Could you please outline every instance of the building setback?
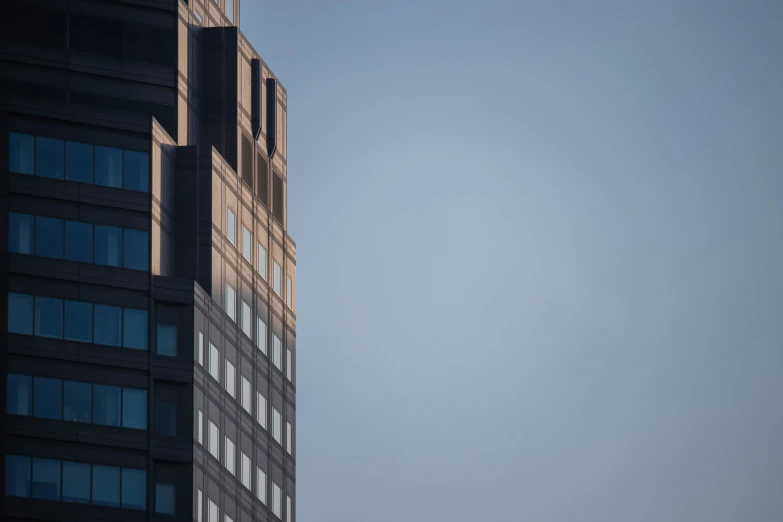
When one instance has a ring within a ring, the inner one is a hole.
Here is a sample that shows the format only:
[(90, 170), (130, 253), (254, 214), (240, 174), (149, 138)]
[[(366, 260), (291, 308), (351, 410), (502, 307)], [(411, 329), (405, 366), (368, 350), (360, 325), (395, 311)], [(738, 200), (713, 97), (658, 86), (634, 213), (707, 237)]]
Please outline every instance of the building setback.
[(296, 246), (287, 233), (287, 93), (239, 29), (239, 0), (0, 0), (0, 277), (0, 326), (5, 342), (0, 364), (3, 411), (0, 509), (2, 521), (158, 521), (239, 522), (295, 521)]

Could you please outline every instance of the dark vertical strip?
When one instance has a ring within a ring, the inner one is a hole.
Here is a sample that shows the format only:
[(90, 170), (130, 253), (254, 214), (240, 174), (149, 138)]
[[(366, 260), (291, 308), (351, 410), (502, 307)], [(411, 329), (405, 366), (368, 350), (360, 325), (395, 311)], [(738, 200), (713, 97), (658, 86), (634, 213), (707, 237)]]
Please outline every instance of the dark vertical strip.
[(261, 94), (261, 64), (259, 59), (251, 59), (251, 123), (254, 142), (258, 139), (261, 132), (262, 112), (261, 103), (262, 105)]
[(277, 81), (273, 78), (268, 78), (266, 82), (267, 90), (267, 98), (266, 102), (267, 112), (267, 150), (270, 161), (274, 156), (277, 146), (277, 123), (276, 118), (277, 112), (276, 108), (277, 102)]

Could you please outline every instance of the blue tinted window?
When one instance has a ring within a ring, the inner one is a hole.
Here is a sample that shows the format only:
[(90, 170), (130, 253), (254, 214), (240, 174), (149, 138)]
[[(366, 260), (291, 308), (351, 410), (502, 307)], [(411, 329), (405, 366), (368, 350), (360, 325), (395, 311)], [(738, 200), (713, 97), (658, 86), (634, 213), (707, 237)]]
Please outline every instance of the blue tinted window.
[(176, 436), (177, 432), (177, 405), (173, 403), (159, 401), (156, 405), (156, 432), (161, 435), (168, 436)]
[(90, 503), (91, 468), (90, 464), (70, 462), (63, 462), (62, 467), (63, 481), (62, 496), (62, 500), (66, 502), (86, 503)]
[(157, 351), (158, 355), (169, 356), (177, 356), (177, 329), (175, 324), (159, 323), (157, 325)]
[(96, 264), (118, 267), (122, 267), (122, 229), (118, 227), (112, 227), (99, 225), (95, 225), (94, 230), (95, 237), (94, 244), (94, 258)]
[(173, 483), (159, 482), (156, 485), (156, 492), (155, 511), (158, 513), (173, 515), (175, 514), (175, 486)]
[(63, 419), (67, 421), (86, 423), (92, 422), (92, 384), (73, 381), (63, 381)]
[(67, 340), (91, 343), (93, 332), (92, 324), (93, 314), (93, 306), (89, 303), (74, 301), (65, 301), (65, 329), (64, 338)]
[(230, 208), (226, 208), (226, 220), (227, 218), (226, 227), (226, 234), (229, 239), (231, 243), (236, 245), (236, 217)]
[(61, 462), (58, 460), (33, 458), (32, 475), (32, 497), (35, 498), (49, 500), (60, 500), (61, 488), (60, 490), (61, 468)]
[(33, 331), (33, 296), (21, 294), (8, 293), (8, 332), (21, 334), (32, 335)]
[(9, 171), (17, 173), (33, 175), (34, 171), (34, 137), (30, 135), (15, 133), (10, 133), (9, 138)]
[(36, 175), (49, 178), (60, 179), (64, 179), (64, 140), (42, 137), (38, 136), (35, 140), (35, 167)]
[(146, 509), (146, 470), (136, 469), (122, 468), (122, 508), (143, 510)]
[(115, 148), (95, 146), (95, 184), (109, 187), (122, 188), (122, 150)]
[(64, 227), (63, 220), (39, 216), (35, 218), (35, 254), (39, 256), (61, 259), (63, 258), (64, 232)]
[(124, 229), (124, 267), (137, 270), (148, 270), (149, 247), (148, 238), (148, 232), (138, 230)]
[(65, 221), (65, 259), (78, 262), (93, 263), (93, 224), (71, 221)]
[(31, 479), (31, 459), (28, 457), (9, 455), (6, 458), (6, 495), (10, 496), (25, 497), (30, 497)]
[(233, 0), (226, 0), (226, 6), (225, 10), (226, 16), (231, 23), (233, 24), (234, 20)]
[(123, 388), (122, 417), (122, 426), (126, 428), (143, 429), (147, 429), (147, 390), (131, 388)]
[(32, 255), (34, 252), (34, 217), (30, 215), (15, 213), (9, 213), (9, 252)]
[(94, 146), (87, 144), (68, 141), (66, 144), (66, 179), (78, 182), (93, 183), (94, 159)]
[(124, 308), (124, 314), (123, 337), (123, 347), (127, 348), (143, 350), (147, 350), (148, 329), (147, 331), (148, 318), (148, 314), (146, 310)]
[(94, 343), (112, 346), (120, 346), (122, 331), (122, 308), (113, 306), (96, 304), (94, 306)]
[(126, 150), (124, 153), (124, 188), (126, 189), (144, 192), (148, 192), (149, 188), (149, 157), (147, 153)]
[(28, 416), (32, 415), (32, 377), (24, 375), (12, 374), (8, 374), (7, 381), (7, 413), (12, 414)]
[(120, 388), (116, 386), (101, 385), (95, 384), (93, 387), (93, 422), (96, 424), (110, 426), (120, 426), (120, 421), (121, 401)]
[(35, 297), (34, 304), (35, 335), (41, 337), (62, 338), (63, 323), (63, 304), (61, 299), (42, 297)]
[(120, 468), (111, 466), (92, 465), (92, 500), (93, 504), (108, 506), (120, 506)]
[(40, 337), (59, 338), (63, 338), (63, 301), (60, 299), (36, 296), (35, 299), (35, 335)]
[(34, 409), (33, 413), (35, 417), (50, 419), (61, 420), (62, 416), (62, 381), (59, 379), (40, 377), (34, 377)]

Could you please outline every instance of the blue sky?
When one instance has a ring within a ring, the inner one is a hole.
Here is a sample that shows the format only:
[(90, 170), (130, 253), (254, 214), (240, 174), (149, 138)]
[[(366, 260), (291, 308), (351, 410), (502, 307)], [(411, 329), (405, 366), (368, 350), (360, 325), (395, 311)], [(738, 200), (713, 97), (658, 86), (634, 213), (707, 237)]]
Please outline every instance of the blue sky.
[(551, 522), (766, 521), (783, 519), (783, 89), (783, 4), (773, 0), (659, 0), (655, 2), (500, 1), (244, 0), (241, 27), (289, 92), (289, 230), (298, 247), (297, 515), (300, 522), (358, 522), (515, 520)]

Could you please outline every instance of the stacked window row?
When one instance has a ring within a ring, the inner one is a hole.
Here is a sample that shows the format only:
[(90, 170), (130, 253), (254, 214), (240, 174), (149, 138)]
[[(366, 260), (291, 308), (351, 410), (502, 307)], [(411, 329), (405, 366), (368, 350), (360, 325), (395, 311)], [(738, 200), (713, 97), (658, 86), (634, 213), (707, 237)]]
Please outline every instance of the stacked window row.
[(149, 153), (95, 145), (40, 136), (16, 133), (12, 132), (9, 136), (9, 172), (97, 185), (141, 192), (149, 192)]
[(7, 385), (7, 414), (83, 423), (143, 430), (147, 430), (147, 390), (135, 388), (106, 385), (44, 377), (15, 374), (8, 374)]
[[(253, 265), (253, 239), (251, 231), (243, 225), (242, 228), (242, 242), (241, 249), (242, 255), (249, 264)], [(260, 242), (256, 242), (257, 259), (255, 269), (266, 282), (268, 274), (267, 260), (268, 256), (267, 250), (262, 246)], [(226, 229), (225, 234), (231, 243), (238, 248), (236, 235), (237, 229), (237, 220), (236, 215), (231, 209), (227, 207), (226, 212)], [(277, 262), (273, 260), (273, 282), (272, 286), (275, 293), (282, 298), (283, 294), (282, 282), (283, 278), (283, 271), (281, 266)], [(288, 307), (292, 308), (293, 288), (293, 282), (291, 277), (287, 277), (286, 284), (285, 300)]]
[(146, 510), (146, 470), (140, 469), (38, 458), (16, 455), (6, 455), (6, 495), (16, 497), (29, 497), (37, 499), (98, 505), (137, 510)]
[[(254, 324), (252, 318), (253, 314), (252, 309), (249, 303), (243, 299), (240, 299), (241, 314), (240, 319), (240, 326), (243, 333), (252, 341)], [(264, 355), (268, 357), (267, 350), (267, 332), (266, 323), (257, 314), (255, 323), (256, 331), (256, 336), (255, 340), (256, 346)], [(237, 300), (237, 291), (227, 282), (225, 294), (225, 310), (227, 315), (235, 322), (237, 321), (236, 306)], [(276, 334), (273, 334), (273, 345), (272, 362), (279, 371), (283, 372), (282, 354), (283, 352), (282, 342)], [(288, 380), (293, 382), (293, 355), (291, 349), (286, 349), (286, 358), (285, 373)]]
[[(218, 504), (207, 498), (207, 508), (208, 518), (206, 522), (235, 522), (228, 514), (224, 514), (224, 519), (221, 521), (220, 516), (220, 510)], [(274, 514), (278, 519), (282, 520), (282, 497), (280, 488), (275, 485), (272, 510)], [(196, 498), (197, 496), (196, 522), (203, 522), (203, 491), (198, 488)], [(291, 499), (288, 495), (286, 498), (286, 522), (292, 522), (292, 503)]]
[(140, 350), (148, 350), (148, 312), (144, 310), (56, 298), (13, 293), (8, 293), (8, 329), (9, 333), (67, 340)]
[[(210, 376), (218, 383), (223, 385), (229, 395), (240, 403), (241, 407), (252, 417), (254, 412), (252, 403), (253, 391), (251, 382), (244, 376), (240, 376), (240, 398), (237, 399), (236, 374), (236, 368), (232, 362), (226, 358), (224, 371), (221, 375), (220, 365), (221, 357), (218, 348), (210, 341), (209, 346), (209, 358), (208, 371)], [(267, 401), (260, 391), (256, 391), (256, 399), (255, 417), (256, 421), (263, 429), (268, 431), (267, 424)], [(272, 411), (272, 434), (275, 441), (283, 447), (282, 429), (283, 425), (281, 413), (273, 406)], [(289, 454), (293, 454), (292, 441), (292, 426), (290, 422), (286, 422), (286, 449)], [(199, 365), (204, 365), (203, 354), (203, 334), (199, 331)], [(203, 444), (201, 435), (203, 428), (202, 418), (203, 414), (199, 410), (199, 443)], [(278, 337), (273, 335), (276, 344), (281, 343)], [(216, 450), (218, 441), (211, 441)]]
[(9, 252), (86, 263), (145, 271), (149, 269), (149, 233), (146, 231), (38, 216), (11, 212), (9, 216)]

